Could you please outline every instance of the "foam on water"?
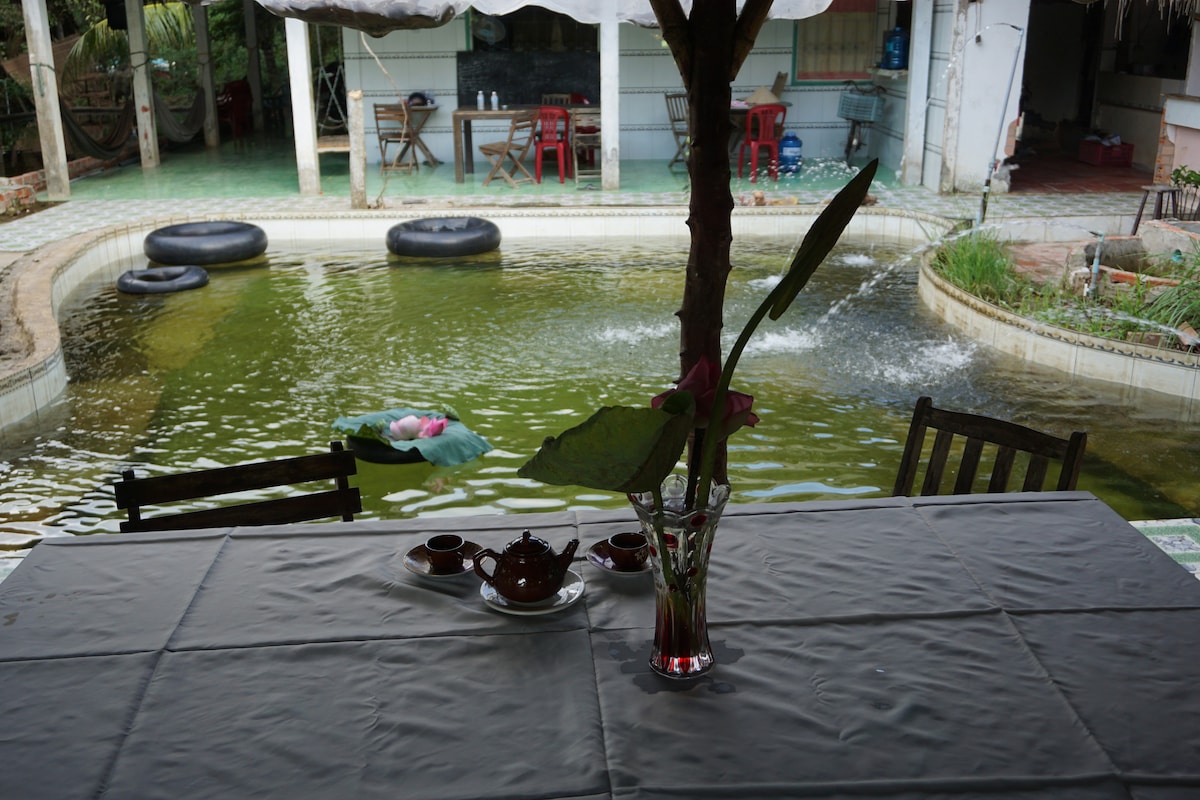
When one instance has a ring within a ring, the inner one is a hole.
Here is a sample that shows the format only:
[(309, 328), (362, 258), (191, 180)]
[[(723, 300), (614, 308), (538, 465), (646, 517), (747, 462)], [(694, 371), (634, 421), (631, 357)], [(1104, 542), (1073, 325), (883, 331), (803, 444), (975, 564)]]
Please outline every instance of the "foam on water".
[(664, 323), (653, 325), (638, 325), (627, 327), (607, 327), (596, 334), (596, 339), (607, 344), (631, 344), (640, 343), (650, 339), (656, 339), (678, 334), (678, 326), (670, 323)]

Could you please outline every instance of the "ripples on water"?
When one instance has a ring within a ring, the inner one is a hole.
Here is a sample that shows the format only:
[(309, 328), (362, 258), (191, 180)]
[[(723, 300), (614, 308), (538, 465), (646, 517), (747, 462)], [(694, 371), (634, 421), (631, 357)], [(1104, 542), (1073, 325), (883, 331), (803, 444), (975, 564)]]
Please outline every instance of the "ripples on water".
[[(434, 261), (390, 261), (384, 252), (330, 246), (320, 253), (271, 254), (266, 267), (215, 270), (206, 289), (161, 296), (123, 296), (105, 282), (82, 288), (63, 310), (65, 351), (71, 382), (62, 402), (38, 420), (0, 433), (0, 530), (81, 533), (115, 530), (119, 518), (109, 488), (124, 468), (154, 475), (323, 450), (334, 418), (398, 406), (452, 407), (496, 449), (474, 462), (454, 468), (359, 464), (366, 516), (389, 517), (625, 506), (625, 499), (576, 487), (544, 487), (514, 474), (545, 438), (581, 421), (602, 404), (643, 405), (677, 378), (678, 320), (687, 242), (682, 239), (581, 247), (578, 241), (506, 242), (502, 250), (456, 266)], [(1060, 374), (993, 354), (947, 328), (918, 305), (913, 253), (860, 244), (839, 247), (781, 321), (763, 323), (740, 363), (734, 387), (755, 395), (762, 423), (733, 436), (730, 453), (735, 502), (888, 495), (914, 400), (926, 393), (942, 404), (1032, 423), (1062, 433), (1081, 427), (1092, 432), (1083, 483), (1131, 518), (1198, 513), (1194, 491), (1200, 425), (1181, 418), (1174, 402), (1095, 383), (1072, 383)], [(738, 241), (727, 299), (725, 347), (779, 277), (789, 256), (788, 243)], [(1165, 472), (1183, 464), (1183, 479)]]

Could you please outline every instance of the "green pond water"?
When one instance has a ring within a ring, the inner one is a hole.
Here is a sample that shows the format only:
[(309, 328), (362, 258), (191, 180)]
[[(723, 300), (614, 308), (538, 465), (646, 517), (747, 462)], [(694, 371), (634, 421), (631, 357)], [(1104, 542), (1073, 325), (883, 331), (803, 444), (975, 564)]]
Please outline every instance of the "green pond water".
[[(515, 474), (545, 438), (583, 420), (601, 404), (643, 405), (676, 379), (679, 306), (687, 244), (682, 238), (622, 242), (506, 241), (500, 251), (456, 264), (389, 259), (382, 245), (330, 244), (300, 254), (270, 250), (265, 265), (217, 269), (204, 289), (157, 296), (122, 296), (107, 279), (79, 289), (61, 313), (70, 384), (61, 402), (37, 420), (0, 430), (0, 531), (57, 535), (115, 531), (120, 518), (110, 488), (123, 469), (160, 474), (315, 452), (327, 447), (334, 418), (402, 406), (436, 409), (448, 404), (495, 449), (460, 467), (358, 463), (365, 517), (389, 518), (627, 506), (624, 497), (581, 488), (539, 485)], [(1059, 434), (1083, 428), (1091, 435), (1080, 487), (1092, 491), (1130, 519), (1200, 515), (1200, 421), (1188, 419), (1175, 398), (1065, 376), (990, 351), (962, 337), (926, 312), (917, 301), (914, 253), (862, 243), (839, 246), (783, 320), (764, 323), (740, 365), (734, 387), (754, 395), (761, 423), (732, 436), (730, 454), (733, 502), (784, 501), (889, 495), (913, 403), (918, 395), (931, 394), (937, 404), (1026, 422)], [(726, 307), (728, 342), (777, 278), (795, 243), (738, 240)]]

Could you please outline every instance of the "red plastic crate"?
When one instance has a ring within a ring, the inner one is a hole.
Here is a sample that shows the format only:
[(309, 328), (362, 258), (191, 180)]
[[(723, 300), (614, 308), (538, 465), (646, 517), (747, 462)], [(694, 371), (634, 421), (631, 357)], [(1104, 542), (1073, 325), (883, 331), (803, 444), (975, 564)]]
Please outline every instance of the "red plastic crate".
[(1080, 143), (1078, 156), (1080, 160), (1091, 165), (1104, 166), (1131, 166), (1134, 146), (1130, 143), (1124, 143), (1105, 147), (1101, 142), (1093, 140), (1085, 140)]

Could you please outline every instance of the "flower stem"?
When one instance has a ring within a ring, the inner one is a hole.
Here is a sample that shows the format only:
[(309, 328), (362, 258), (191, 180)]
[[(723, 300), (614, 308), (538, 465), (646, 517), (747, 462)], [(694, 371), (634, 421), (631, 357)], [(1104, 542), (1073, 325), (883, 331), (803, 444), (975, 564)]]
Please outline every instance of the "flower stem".
[[(716, 389), (710, 416), (710, 424), (718, 424), (723, 418), (725, 402), (732, 376), (742, 353), (760, 322), (766, 317), (775, 301), (775, 292), (770, 292), (745, 325), (725, 361)], [(700, 460), (699, 480), (694, 497), (707, 506), (715, 465), (716, 447), (724, 439), (719, 436), (704, 437)], [(689, 508), (696, 508), (693, 503)]]

